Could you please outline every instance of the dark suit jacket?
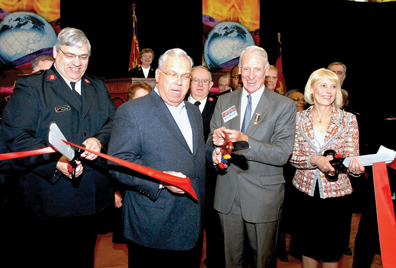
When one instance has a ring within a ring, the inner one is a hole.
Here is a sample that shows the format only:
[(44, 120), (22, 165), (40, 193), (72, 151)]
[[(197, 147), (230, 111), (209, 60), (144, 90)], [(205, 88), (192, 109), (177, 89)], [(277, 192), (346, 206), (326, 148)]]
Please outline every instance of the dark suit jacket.
[[(48, 138), (49, 126), (51, 122), (56, 122), (68, 141), (78, 144), (91, 137), (97, 138), (106, 147), (110, 138), (113, 121), (112, 120), (116, 109), (111, 99), (105, 83), (100, 80), (84, 76), (82, 80), (82, 97), (76, 96), (54, 67), (40, 73), (20, 78), (17, 82), (13, 93), (3, 114), (3, 137), (10, 151), (16, 152), (36, 149), (48, 146)], [(98, 161), (83, 161), (84, 168), (79, 188), (73, 188), (70, 180), (62, 175), (55, 167), (61, 155), (58, 153), (54, 153), (17, 159), (20, 165), (28, 168), (29, 172), (18, 179), (18, 191), (25, 204), (26, 213), (35, 218), (56, 217), (68, 217), (95, 214), (111, 204), (113, 199), (113, 192), (106, 166)]]
[[(224, 214), (229, 214), (237, 192), (240, 198), (242, 214), (245, 221), (253, 223), (264, 223), (279, 220), (284, 197), (284, 187), (283, 166), (288, 160), (293, 150), (296, 115), (296, 107), (293, 101), (266, 88), (265, 89), (246, 131), (251, 148), (249, 152), (242, 156), (232, 155), (229, 168), (217, 177), (214, 206), (216, 210)], [(228, 129), (241, 130), (240, 122), (242, 89), (223, 95), (218, 99), (211, 123), (211, 133), (207, 142), (212, 143), (213, 131), (223, 125)], [(224, 123), (221, 113), (235, 105), (238, 116)], [(260, 118), (255, 125), (254, 121), (256, 114), (260, 114)]]
[(185, 102), (189, 119), (191, 124), (193, 137), (193, 153), (190, 149), (164, 101), (160, 97), (154, 89), (149, 95), (130, 101), (120, 106), (117, 111), (109, 147), (109, 154), (125, 160), (161, 171), (175, 171), (183, 173), (190, 178), (191, 184), (199, 199), (198, 202), (187, 194), (183, 195), (176, 195), (165, 189), (159, 189), (159, 181), (115, 166), (111, 168), (111, 174), (127, 187), (124, 199), (124, 237), (146, 247), (169, 250), (185, 250), (190, 249), (196, 244), (201, 233), (201, 217), (204, 198), (205, 180), (205, 144), (203, 135), (202, 120), (199, 110), (190, 103)]
[[(129, 70), (128, 73), (128, 77), (134, 77), (141, 78), (145, 78), (143, 70), (141, 66), (137, 66), (134, 68)], [(147, 78), (155, 78), (155, 71), (151, 66)]]

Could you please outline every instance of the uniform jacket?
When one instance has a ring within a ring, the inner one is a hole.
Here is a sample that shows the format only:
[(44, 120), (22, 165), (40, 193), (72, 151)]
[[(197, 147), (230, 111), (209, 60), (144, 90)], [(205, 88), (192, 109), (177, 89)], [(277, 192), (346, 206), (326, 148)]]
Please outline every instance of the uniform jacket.
[(320, 196), (322, 198), (338, 197), (347, 195), (352, 193), (352, 189), (350, 181), (347, 174), (343, 173), (339, 173), (339, 179), (335, 182), (329, 182), (318, 168), (311, 166), (310, 161), (311, 157), (316, 155), (318, 156), (323, 155), (324, 151), (330, 149), (334, 150), (344, 158), (358, 156), (359, 154), (359, 133), (356, 116), (350, 113), (333, 107), (330, 124), (325, 134), (325, 139), (321, 148), (316, 148), (314, 141), (315, 138), (312, 115), (313, 106), (297, 114), (297, 120), (295, 140), (295, 145), (290, 163), (297, 168), (293, 181), (294, 186), (299, 190), (313, 196), (314, 194), (316, 183), (318, 183)]
[[(260, 100), (247, 129), (246, 133), (251, 148), (249, 152), (241, 156), (232, 154), (230, 165), (225, 172), (218, 175), (215, 196), (214, 206), (217, 211), (227, 215), (230, 211), (237, 192), (240, 198), (243, 220), (253, 223), (261, 223), (274, 221), (279, 219), (284, 197), (284, 187), (285, 181), (282, 167), (288, 160), (292, 152), (295, 128), (295, 119), (296, 107), (293, 101), (265, 88)], [(242, 90), (237, 90), (219, 97), (211, 123), (211, 133), (207, 142), (211, 144), (214, 130), (222, 126), (228, 129), (241, 130), (240, 122)], [(224, 123), (221, 113), (235, 105), (238, 116)]]
[[(141, 66), (142, 65), (139, 65), (134, 68), (129, 70), (128, 73), (128, 77), (145, 78), (143, 70)], [(155, 78), (155, 71), (151, 66), (147, 78)]]
[(192, 104), (186, 101), (185, 103), (193, 134), (193, 153), (190, 149), (164, 101), (160, 97), (154, 89), (149, 95), (127, 102), (119, 107), (116, 114), (113, 131), (109, 147), (109, 154), (116, 157), (160, 171), (174, 171), (183, 173), (191, 179), (191, 184), (199, 199), (198, 202), (187, 194), (183, 195), (176, 195), (165, 189), (159, 189), (159, 181), (112, 165), (110, 173), (125, 186), (126, 190), (124, 200), (124, 237), (146, 247), (169, 250), (185, 250), (190, 249), (196, 244), (201, 233), (201, 217), (204, 198), (205, 180), (205, 144), (203, 134), (202, 119), (199, 110)]
[[(82, 82), (82, 96), (76, 96), (53, 66), (48, 70), (29, 76), (20, 78), (17, 82), (13, 93), (3, 113), (3, 138), (10, 151), (16, 152), (37, 149), (49, 146), (48, 140), (49, 124), (55, 121), (67, 140), (76, 144), (80, 144), (88, 138), (95, 137), (106, 147), (110, 138), (113, 117), (116, 109), (109, 95), (106, 85), (100, 80), (83, 75)], [(55, 168), (61, 154), (53, 153), (17, 159), (19, 164), (27, 168), (28, 172), (18, 179), (18, 192), (25, 204), (26, 213), (34, 218), (57, 217), (67, 217), (96, 214), (112, 203), (113, 193), (106, 166), (97, 160), (83, 162), (84, 168), (79, 188), (73, 188), (70, 180), (64, 176)]]

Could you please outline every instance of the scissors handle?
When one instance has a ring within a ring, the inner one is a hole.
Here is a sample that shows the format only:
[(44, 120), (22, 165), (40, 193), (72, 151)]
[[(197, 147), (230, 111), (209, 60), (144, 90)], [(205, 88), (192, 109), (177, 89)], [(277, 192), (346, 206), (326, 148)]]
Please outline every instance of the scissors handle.
[(337, 154), (335, 150), (329, 149), (331, 150), (326, 150), (323, 154), (323, 156), (331, 156), (334, 158), (328, 162), (332, 165), (335, 170), (334, 172), (325, 172), (325, 176), (327, 180), (331, 182), (336, 182), (338, 179), (339, 172), (346, 173), (346, 168), (343, 163), (344, 159), (345, 158), (341, 158), (340, 155)]

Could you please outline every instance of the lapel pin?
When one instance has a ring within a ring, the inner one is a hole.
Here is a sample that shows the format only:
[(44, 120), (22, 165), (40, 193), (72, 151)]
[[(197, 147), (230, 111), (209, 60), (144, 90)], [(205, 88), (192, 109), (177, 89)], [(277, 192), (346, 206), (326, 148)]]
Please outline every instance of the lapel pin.
[(254, 123), (253, 124), (257, 125), (259, 120), (261, 116), (261, 114), (256, 113), (254, 119)]
[(49, 75), (48, 78), (49, 80), (53, 81), (57, 79), (57, 76), (55, 75)]

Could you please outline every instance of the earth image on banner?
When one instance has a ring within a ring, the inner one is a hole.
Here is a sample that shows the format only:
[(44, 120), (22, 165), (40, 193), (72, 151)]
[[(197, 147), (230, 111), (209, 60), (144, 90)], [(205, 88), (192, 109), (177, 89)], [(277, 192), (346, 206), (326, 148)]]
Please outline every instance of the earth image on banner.
[(0, 22), (0, 61), (5, 64), (7, 64), (41, 49), (53, 47), (56, 43), (57, 37), (53, 28), (44, 18), (34, 13), (21, 11), (23, 12), (15, 12), (8, 15)]
[[(218, 24), (211, 30), (206, 40), (204, 48), (204, 53), (205, 61), (209, 69), (223, 64), (232, 60), (239, 57), (242, 51), (249, 46), (255, 45), (254, 39), (248, 30), (242, 25), (236, 22), (230, 21), (226, 21)], [(226, 68), (232, 66), (223, 66)]]

